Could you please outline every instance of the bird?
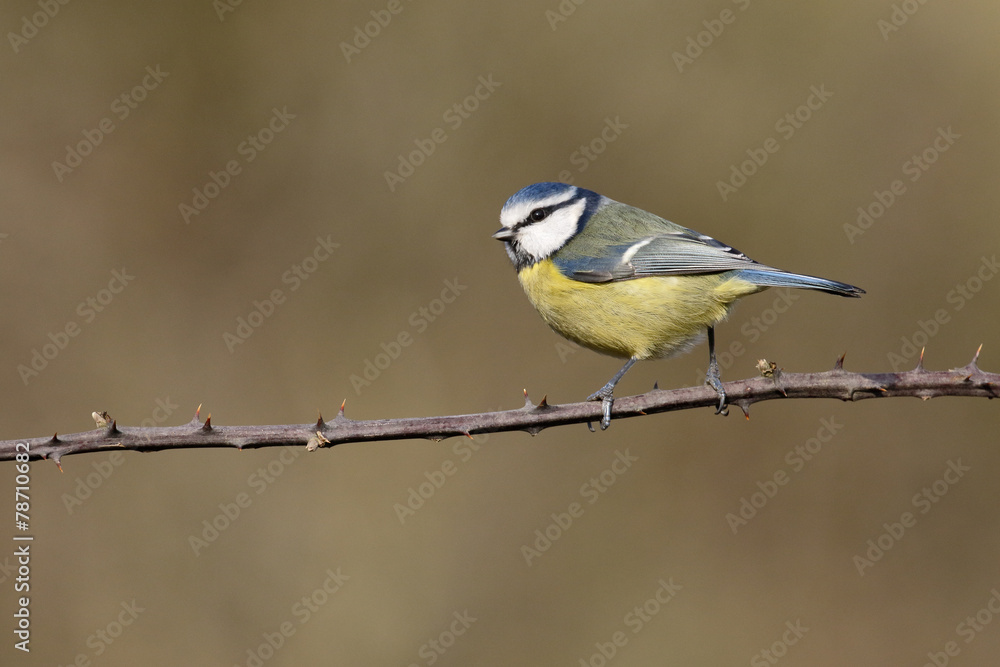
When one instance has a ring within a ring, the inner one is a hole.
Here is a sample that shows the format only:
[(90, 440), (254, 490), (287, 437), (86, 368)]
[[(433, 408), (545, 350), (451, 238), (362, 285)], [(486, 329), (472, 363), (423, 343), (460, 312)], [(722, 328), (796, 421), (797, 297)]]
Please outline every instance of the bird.
[(709, 354), (706, 382), (719, 395), (715, 414), (728, 414), (727, 404), (715, 352), (715, 325), (725, 320), (737, 299), (774, 287), (811, 289), (847, 297), (859, 297), (866, 292), (857, 286), (818, 277), (788, 272), (754, 261), (740, 251), (717, 240), (646, 211), (574, 185), (543, 181), (523, 188), (508, 199), (500, 211), (501, 228), (492, 236), (503, 243), (526, 295), (547, 324), (564, 337), (594, 351), (627, 360), (622, 368), (587, 401), (602, 401), (601, 430), (609, 428), (616, 384), (638, 360), (669, 358), (690, 350), (707, 335)]

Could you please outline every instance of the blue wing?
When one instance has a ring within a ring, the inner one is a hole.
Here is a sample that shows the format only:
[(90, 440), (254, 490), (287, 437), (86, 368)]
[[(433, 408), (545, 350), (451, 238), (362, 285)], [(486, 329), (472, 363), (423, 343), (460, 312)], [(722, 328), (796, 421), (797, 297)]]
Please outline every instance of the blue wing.
[[(696, 275), (734, 271), (737, 277), (762, 287), (793, 287), (819, 290), (846, 296), (860, 296), (865, 291), (851, 285), (812, 276), (790, 273), (756, 262), (741, 252), (713, 238), (676, 224), (644, 211), (609, 200), (593, 218), (604, 217), (603, 224), (593, 225), (589, 221), (582, 233), (554, 256), (553, 260), (563, 275), (581, 282), (600, 283), (654, 276)], [(608, 217), (613, 217), (615, 223), (608, 228)], [(611, 243), (610, 238), (615, 236), (616, 243)], [(622, 236), (629, 240), (622, 244)]]
[(684, 230), (648, 236), (629, 243), (603, 247), (599, 253), (558, 255), (553, 259), (562, 273), (568, 277), (585, 282), (605, 282), (651, 276), (694, 275), (752, 268), (764, 271), (776, 270), (756, 262), (739, 251), (711, 238), (689, 230)]

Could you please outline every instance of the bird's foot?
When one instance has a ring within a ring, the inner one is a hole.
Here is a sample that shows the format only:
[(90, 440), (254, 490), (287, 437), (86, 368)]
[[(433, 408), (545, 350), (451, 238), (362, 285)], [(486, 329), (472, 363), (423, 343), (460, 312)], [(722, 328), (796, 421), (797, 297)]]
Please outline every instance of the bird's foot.
[(719, 369), (717, 363), (711, 364), (706, 374), (706, 384), (713, 388), (719, 396), (719, 402), (715, 414), (722, 414), (724, 417), (728, 415), (727, 397), (721, 381)]
[[(609, 383), (588, 397), (587, 401), (595, 401), (600, 400), (602, 403), (602, 418), (600, 424), (602, 430), (606, 430), (610, 426), (612, 408), (614, 403), (613, 393), (614, 385)], [(593, 433), (594, 429), (590, 421), (587, 426)]]

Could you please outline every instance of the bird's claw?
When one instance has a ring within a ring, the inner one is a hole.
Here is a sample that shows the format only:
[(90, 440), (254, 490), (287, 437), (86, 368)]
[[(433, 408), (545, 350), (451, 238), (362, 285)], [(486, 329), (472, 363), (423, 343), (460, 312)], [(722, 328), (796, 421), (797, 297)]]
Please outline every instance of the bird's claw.
[[(587, 400), (592, 401), (601, 400), (602, 404), (602, 418), (600, 424), (602, 430), (606, 430), (610, 425), (612, 408), (614, 403), (613, 392), (613, 386), (606, 385), (598, 391), (588, 397)], [(593, 433), (594, 429), (590, 421), (587, 426)]]
[(720, 414), (724, 416), (728, 415), (727, 397), (721, 381), (717, 365), (709, 368), (706, 377), (706, 384), (713, 388), (719, 396), (719, 402), (714, 414)]

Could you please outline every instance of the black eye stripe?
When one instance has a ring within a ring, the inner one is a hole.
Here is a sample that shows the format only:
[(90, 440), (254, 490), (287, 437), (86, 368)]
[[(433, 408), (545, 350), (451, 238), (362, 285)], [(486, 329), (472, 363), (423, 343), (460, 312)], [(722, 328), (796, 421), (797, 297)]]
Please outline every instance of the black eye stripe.
[[(539, 207), (531, 210), (525, 219), (515, 224), (513, 228), (515, 230), (523, 228), (546, 219), (550, 216), (552, 212), (561, 208), (575, 204), (581, 198), (572, 198), (563, 202), (544, 207)], [(543, 215), (536, 218), (535, 214), (540, 211)]]
[[(537, 208), (529, 212), (528, 216), (514, 225), (513, 229), (518, 230), (546, 219), (550, 214), (554, 207), (551, 206), (547, 207)], [(542, 213), (541, 217), (535, 217), (535, 213)]]

